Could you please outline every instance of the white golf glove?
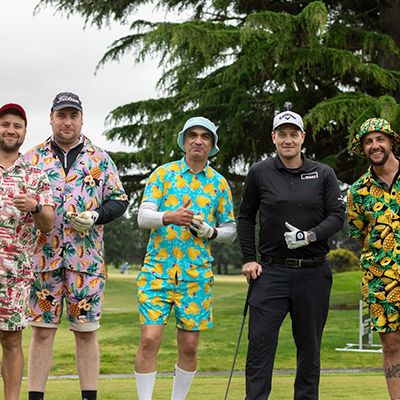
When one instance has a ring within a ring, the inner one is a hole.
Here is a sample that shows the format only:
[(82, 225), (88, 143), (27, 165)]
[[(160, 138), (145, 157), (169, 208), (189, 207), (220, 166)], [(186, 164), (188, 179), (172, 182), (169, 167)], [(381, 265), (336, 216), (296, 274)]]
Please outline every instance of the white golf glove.
[(84, 232), (88, 230), (88, 229), (92, 227), (98, 218), (99, 214), (95, 211), (85, 211), (83, 212), (76, 214), (78, 215), (73, 215), (69, 217), (70, 223), (73, 228), (80, 232)]
[(189, 228), (195, 236), (202, 238), (203, 237), (210, 239), (213, 235), (214, 231), (214, 228), (210, 226), (210, 225), (203, 221), (203, 222), (194, 219), (192, 223)]
[(307, 232), (299, 229), (293, 226), (287, 222), (285, 222), (285, 224), (286, 228), (290, 230), (290, 232), (285, 232), (284, 235), (288, 249), (295, 249), (304, 246), (308, 245), (310, 242), (307, 236)]

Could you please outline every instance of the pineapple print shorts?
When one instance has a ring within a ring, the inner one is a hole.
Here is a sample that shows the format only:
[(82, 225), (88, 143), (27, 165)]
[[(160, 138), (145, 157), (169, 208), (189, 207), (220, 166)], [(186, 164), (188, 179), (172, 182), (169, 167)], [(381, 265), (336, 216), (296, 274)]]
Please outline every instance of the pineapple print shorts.
[(87, 274), (69, 270), (64, 267), (55, 271), (38, 273), (32, 285), (30, 297), (30, 325), (34, 326), (50, 328), (57, 328), (60, 323), (63, 310), (63, 302), (65, 299), (66, 309), (66, 317), (70, 324), (70, 329), (74, 331), (90, 332), (99, 328), (105, 283), (105, 279)]
[(148, 273), (141, 272), (138, 276), (136, 281), (138, 290), (137, 295), (139, 310), (139, 317), (142, 325), (157, 325), (166, 324), (173, 307), (175, 315), (177, 328), (189, 331), (198, 331), (210, 329), (213, 325), (212, 318), (212, 290), (214, 282), (214, 277), (197, 281), (181, 281), (170, 279), (164, 279), (158, 278)]
[(382, 271), (378, 266), (364, 271), (364, 275), (362, 281), (362, 286), (363, 298), (368, 302), (371, 319), (370, 324), (372, 330), (382, 333), (400, 332), (400, 313), (399, 309), (400, 301), (400, 281), (397, 274), (391, 270)]

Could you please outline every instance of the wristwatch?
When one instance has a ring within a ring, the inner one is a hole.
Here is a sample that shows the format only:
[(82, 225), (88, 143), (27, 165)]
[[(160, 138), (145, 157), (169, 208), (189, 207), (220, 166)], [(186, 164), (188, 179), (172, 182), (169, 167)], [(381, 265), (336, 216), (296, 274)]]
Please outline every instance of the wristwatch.
[(34, 210), (31, 211), (31, 215), (32, 214), (40, 213), (42, 209), (42, 206), (38, 201), (37, 204)]
[(311, 231), (307, 231), (307, 239), (311, 242), (315, 242), (317, 239), (315, 232)]

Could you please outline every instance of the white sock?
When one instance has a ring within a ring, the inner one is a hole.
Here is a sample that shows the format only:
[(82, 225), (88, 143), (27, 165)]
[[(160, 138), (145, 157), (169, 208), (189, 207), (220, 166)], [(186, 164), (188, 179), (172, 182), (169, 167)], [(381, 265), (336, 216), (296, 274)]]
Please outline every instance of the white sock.
[(152, 400), (152, 395), (156, 378), (157, 371), (156, 373), (156, 371), (148, 373), (137, 373), (135, 370), (136, 385), (138, 397), (138, 400)]
[(173, 388), (172, 393), (171, 400), (185, 400), (188, 393), (194, 377), (196, 373), (196, 371), (191, 372), (183, 370), (176, 365), (175, 368), (173, 382)]

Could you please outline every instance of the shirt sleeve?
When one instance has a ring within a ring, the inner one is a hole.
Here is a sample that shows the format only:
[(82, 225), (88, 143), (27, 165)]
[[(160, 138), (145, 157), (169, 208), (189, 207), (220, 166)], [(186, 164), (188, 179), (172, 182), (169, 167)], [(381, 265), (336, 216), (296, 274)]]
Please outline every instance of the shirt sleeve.
[(259, 207), (260, 200), (259, 197), (259, 189), (254, 168), (251, 168), (247, 176), (244, 186), (238, 221), (238, 235), (243, 257), (243, 264), (253, 261), (257, 261), (255, 234), (256, 226), (256, 218)]
[(145, 186), (144, 192), (143, 194), (142, 203), (146, 202), (150, 202), (156, 204), (158, 209), (160, 208), (162, 202), (164, 185), (163, 182), (162, 175), (159, 174), (159, 169), (163, 167), (159, 167), (150, 175)]
[(354, 188), (350, 187), (347, 197), (347, 215), (349, 227), (349, 236), (353, 238), (357, 238), (365, 236), (366, 219), (363, 213), (360, 206), (357, 202), (357, 196)]
[(109, 154), (105, 153), (103, 162), (107, 163), (107, 167), (104, 175), (108, 178), (104, 184), (103, 201), (95, 211), (99, 212), (99, 217), (96, 222), (96, 224), (104, 224), (110, 222), (119, 217), (125, 212), (129, 204), (128, 197), (125, 192), (119, 177), (117, 169)]
[(166, 212), (159, 212), (157, 204), (147, 201), (141, 204), (139, 209), (138, 216), (138, 224), (140, 228), (149, 229), (158, 228), (163, 226), (163, 217)]
[(44, 173), (39, 173), (37, 177), (37, 184), (36, 199), (39, 204), (52, 206), (54, 209), (55, 205), (55, 204), (53, 200), (53, 196), (49, 180), (46, 174)]
[(325, 217), (321, 223), (311, 229), (316, 234), (317, 240), (326, 240), (340, 230), (344, 224), (345, 212), (344, 200), (340, 190), (338, 182), (334, 171), (328, 167), (326, 176), (324, 180), (324, 213)]
[(225, 178), (221, 177), (219, 187), (220, 189), (217, 210), (216, 214), (218, 223), (220, 225), (227, 222), (234, 222), (235, 220), (234, 215), (232, 194), (229, 186)]

